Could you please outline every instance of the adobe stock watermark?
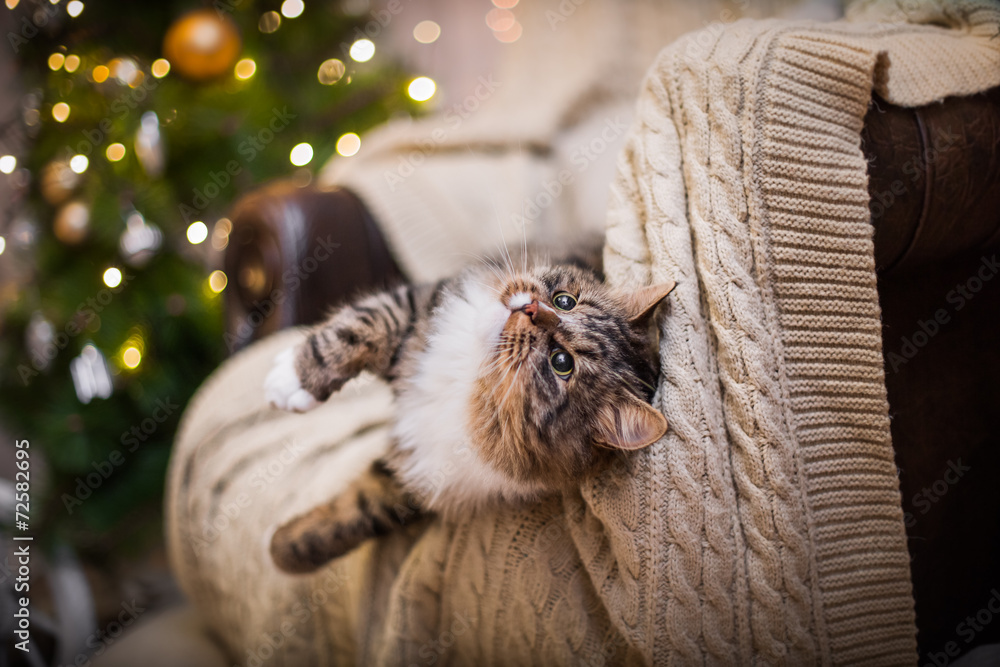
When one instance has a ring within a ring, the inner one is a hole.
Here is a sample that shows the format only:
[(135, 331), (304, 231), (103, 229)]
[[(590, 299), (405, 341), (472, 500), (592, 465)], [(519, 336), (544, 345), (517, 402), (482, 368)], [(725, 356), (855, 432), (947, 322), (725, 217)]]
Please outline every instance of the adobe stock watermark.
[(977, 270), (965, 281), (958, 284), (946, 294), (945, 300), (953, 308), (938, 308), (928, 319), (917, 321), (917, 330), (908, 336), (901, 336), (899, 352), (891, 351), (885, 357), (893, 372), (896, 372), (918, 354), (941, 331), (942, 327), (950, 322), (954, 313), (960, 311), (983, 290), (986, 285), (995, 277), (1000, 269), (1000, 264), (995, 253), (990, 257), (982, 256)]
[[(967, 644), (971, 644), (975, 637), (994, 621), (995, 617), (1000, 616), (1000, 591), (993, 587), (990, 592), (990, 596), (983, 606), (974, 615), (970, 615), (956, 625), (955, 634)], [(924, 667), (945, 667), (962, 652), (958, 641), (948, 641), (940, 652), (928, 652), (929, 662), (924, 663)]]
[[(916, 493), (911, 500), (912, 506), (920, 511), (920, 515), (925, 515), (931, 510), (933, 505), (940, 501), (949, 491), (951, 487), (957, 484), (972, 467), (962, 464), (961, 457), (953, 461), (947, 461), (947, 467), (942, 476), (931, 484)], [(911, 512), (904, 512), (904, 525), (908, 528), (915, 526), (918, 518)]]
[(196, 555), (202, 556), (208, 552), (212, 545), (231, 525), (238, 520), (245, 510), (252, 506), (257, 498), (285, 473), (288, 467), (304, 453), (304, 448), (294, 440), (285, 445), (280, 451), (255, 466), (251, 472), (250, 483), (257, 493), (252, 496), (245, 492), (241, 492), (233, 499), (223, 504), (213, 516), (205, 519), (200, 536), (196, 533), (191, 536), (192, 547)]
[(918, 180), (923, 173), (940, 158), (942, 154), (958, 143), (961, 136), (952, 132), (950, 125), (946, 128), (938, 128), (930, 141), (930, 145), (926, 152), (916, 155), (903, 163), (901, 169), (902, 173), (910, 177), (909, 184), (902, 179), (895, 179), (886, 190), (872, 194), (869, 206), (873, 222), (881, 217), (896, 203), (898, 198), (908, 193), (910, 186)]
[(578, 176), (582, 174), (622, 136), (628, 128), (628, 124), (619, 116), (607, 120), (599, 135), (576, 147), (569, 156), (569, 162), (575, 169), (564, 168), (559, 171), (553, 180), (543, 180), (542, 191), (524, 201), (521, 214), (513, 213), (512, 220), (518, 227), (532, 223), (559, 198), (565, 189), (573, 184)]
[(492, 74), (478, 77), (478, 84), (473, 92), (460, 101), (452, 104), (442, 115), (445, 126), (440, 126), (433, 129), (428, 137), (416, 141), (416, 147), (408, 153), (398, 157), (395, 169), (383, 171), (383, 177), (391, 192), (395, 192), (397, 187), (414, 173), (436, 149), (448, 141), (449, 133), (456, 130), (490, 98), (501, 85)]
[(123, 450), (115, 449), (102, 461), (92, 461), (91, 466), (94, 470), (84, 476), (77, 476), (73, 494), (65, 493), (60, 497), (68, 514), (72, 515), (75, 508), (80, 506), (116, 472), (125, 462), (127, 454), (133, 453), (158, 430), (158, 428), (180, 409), (180, 405), (172, 403), (169, 397), (165, 399), (157, 399), (156, 406), (147, 418), (122, 433), (120, 440)]
[(138, 606), (133, 598), (130, 602), (123, 602), (116, 620), (109, 622), (107, 626), (92, 633), (85, 641), (85, 645), (92, 653), (83, 652), (77, 655), (71, 664), (64, 667), (88, 667), (93, 663), (92, 659), (100, 657), (116, 640), (122, 636), (127, 628), (134, 624), (141, 614), (145, 612), (145, 608)]
[(260, 327), (271, 314), (291, 295), (296, 293), (300, 287), (321, 265), (333, 256), (333, 251), (339, 248), (340, 244), (334, 243), (330, 234), (323, 238), (317, 236), (312, 253), (293, 266), (283, 272), (281, 278), (281, 286), (274, 289), (266, 298), (253, 303), (251, 311), (235, 329), (235, 333), (227, 332), (222, 336), (230, 353), (234, 352), (239, 346), (249, 340), (255, 330)]
[(22, 363), (18, 365), (17, 372), (24, 386), (28, 386), (30, 380), (39, 375), (58, 354), (67, 347), (74, 338), (82, 333), (86, 328), (112, 301), (114, 296), (123, 290), (135, 276), (123, 272), (121, 282), (114, 287), (103, 288), (94, 296), (80, 303), (62, 330), (56, 333), (42, 345), (41, 349), (33, 353), (30, 366)]
[(254, 134), (244, 138), (237, 147), (237, 151), (244, 159), (242, 163), (236, 160), (230, 160), (220, 171), (210, 171), (206, 183), (200, 188), (194, 187), (190, 204), (183, 203), (179, 204), (179, 211), (186, 224), (200, 218), (202, 213), (221, 193), (223, 188), (227, 187), (233, 178), (241, 173), (245, 165), (253, 161), (298, 115), (287, 112), (287, 106), (280, 110), (275, 107), (267, 126), (260, 129)]

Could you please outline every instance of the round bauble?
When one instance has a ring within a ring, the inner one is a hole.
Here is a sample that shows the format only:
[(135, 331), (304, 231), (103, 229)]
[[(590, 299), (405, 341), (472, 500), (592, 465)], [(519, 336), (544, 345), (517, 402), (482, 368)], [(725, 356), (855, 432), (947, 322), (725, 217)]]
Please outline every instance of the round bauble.
[(208, 81), (231, 71), (241, 51), (241, 40), (237, 27), (231, 19), (212, 9), (198, 9), (182, 16), (170, 26), (164, 39), (163, 48), (164, 57), (170, 62), (172, 70), (176, 71), (184, 77), (196, 81)]

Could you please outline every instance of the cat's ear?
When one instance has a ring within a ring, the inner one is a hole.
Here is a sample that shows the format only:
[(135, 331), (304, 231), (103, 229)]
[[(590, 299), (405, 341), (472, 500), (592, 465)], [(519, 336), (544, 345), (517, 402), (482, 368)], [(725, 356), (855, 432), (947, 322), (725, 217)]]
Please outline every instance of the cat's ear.
[(675, 280), (640, 288), (623, 294), (623, 299), (626, 309), (627, 318), (631, 322), (639, 321), (651, 314), (655, 309), (673, 290), (676, 286)]
[(628, 394), (614, 404), (606, 405), (597, 416), (597, 433), (595, 437), (599, 444), (615, 449), (634, 450), (645, 448), (658, 440), (667, 432), (667, 422), (664, 416), (650, 405)]

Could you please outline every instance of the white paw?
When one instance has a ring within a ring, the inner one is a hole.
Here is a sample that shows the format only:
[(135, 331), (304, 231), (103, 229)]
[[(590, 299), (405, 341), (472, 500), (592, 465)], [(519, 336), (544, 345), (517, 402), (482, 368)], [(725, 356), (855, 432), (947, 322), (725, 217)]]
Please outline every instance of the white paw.
[(296, 347), (291, 347), (280, 353), (275, 359), (274, 364), (265, 381), (265, 397), (271, 405), (280, 409), (297, 412), (306, 412), (318, 406), (319, 402), (306, 390), (302, 388), (295, 366)]

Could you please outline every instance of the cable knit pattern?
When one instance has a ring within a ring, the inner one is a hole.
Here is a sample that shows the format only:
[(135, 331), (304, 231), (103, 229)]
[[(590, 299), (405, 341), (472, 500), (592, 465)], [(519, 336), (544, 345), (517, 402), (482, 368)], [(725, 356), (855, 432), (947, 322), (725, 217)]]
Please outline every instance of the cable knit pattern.
[(437, 518), (368, 544), (311, 577), (287, 577), (273, 569), (264, 546), (272, 526), (330, 497), (385, 447), (392, 407), (387, 387), (362, 378), (312, 413), (295, 416), (265, 409), (261, 386), (274, 354), (302, 336), (294, 330), (261, 342), (229, 361), (207, 382), (184, 416), (171, 467), (167, 508), (170, 557), (186, 591), (240, 664), (514, 665), (627, 664), (686, 665), (914, 665), (917, 656), (907, 548), (889, 431), (866, 175), (859, 135), (873, 88), (894, 103), (917, 104), (1000, 85), (1000, 7), (989, 0), (862, 2), (848, 20), (831, 24), (744, 21), (684, 37), (664, 50), (647, 75), (611, 190), (605, 262), (609, 279), (622, 285), (677, 280), (661, 330), (662, 374), (654, 402), (670, 422), (665, 438), (577, 488), (529, 507), (498, 507), (450, 523)]

